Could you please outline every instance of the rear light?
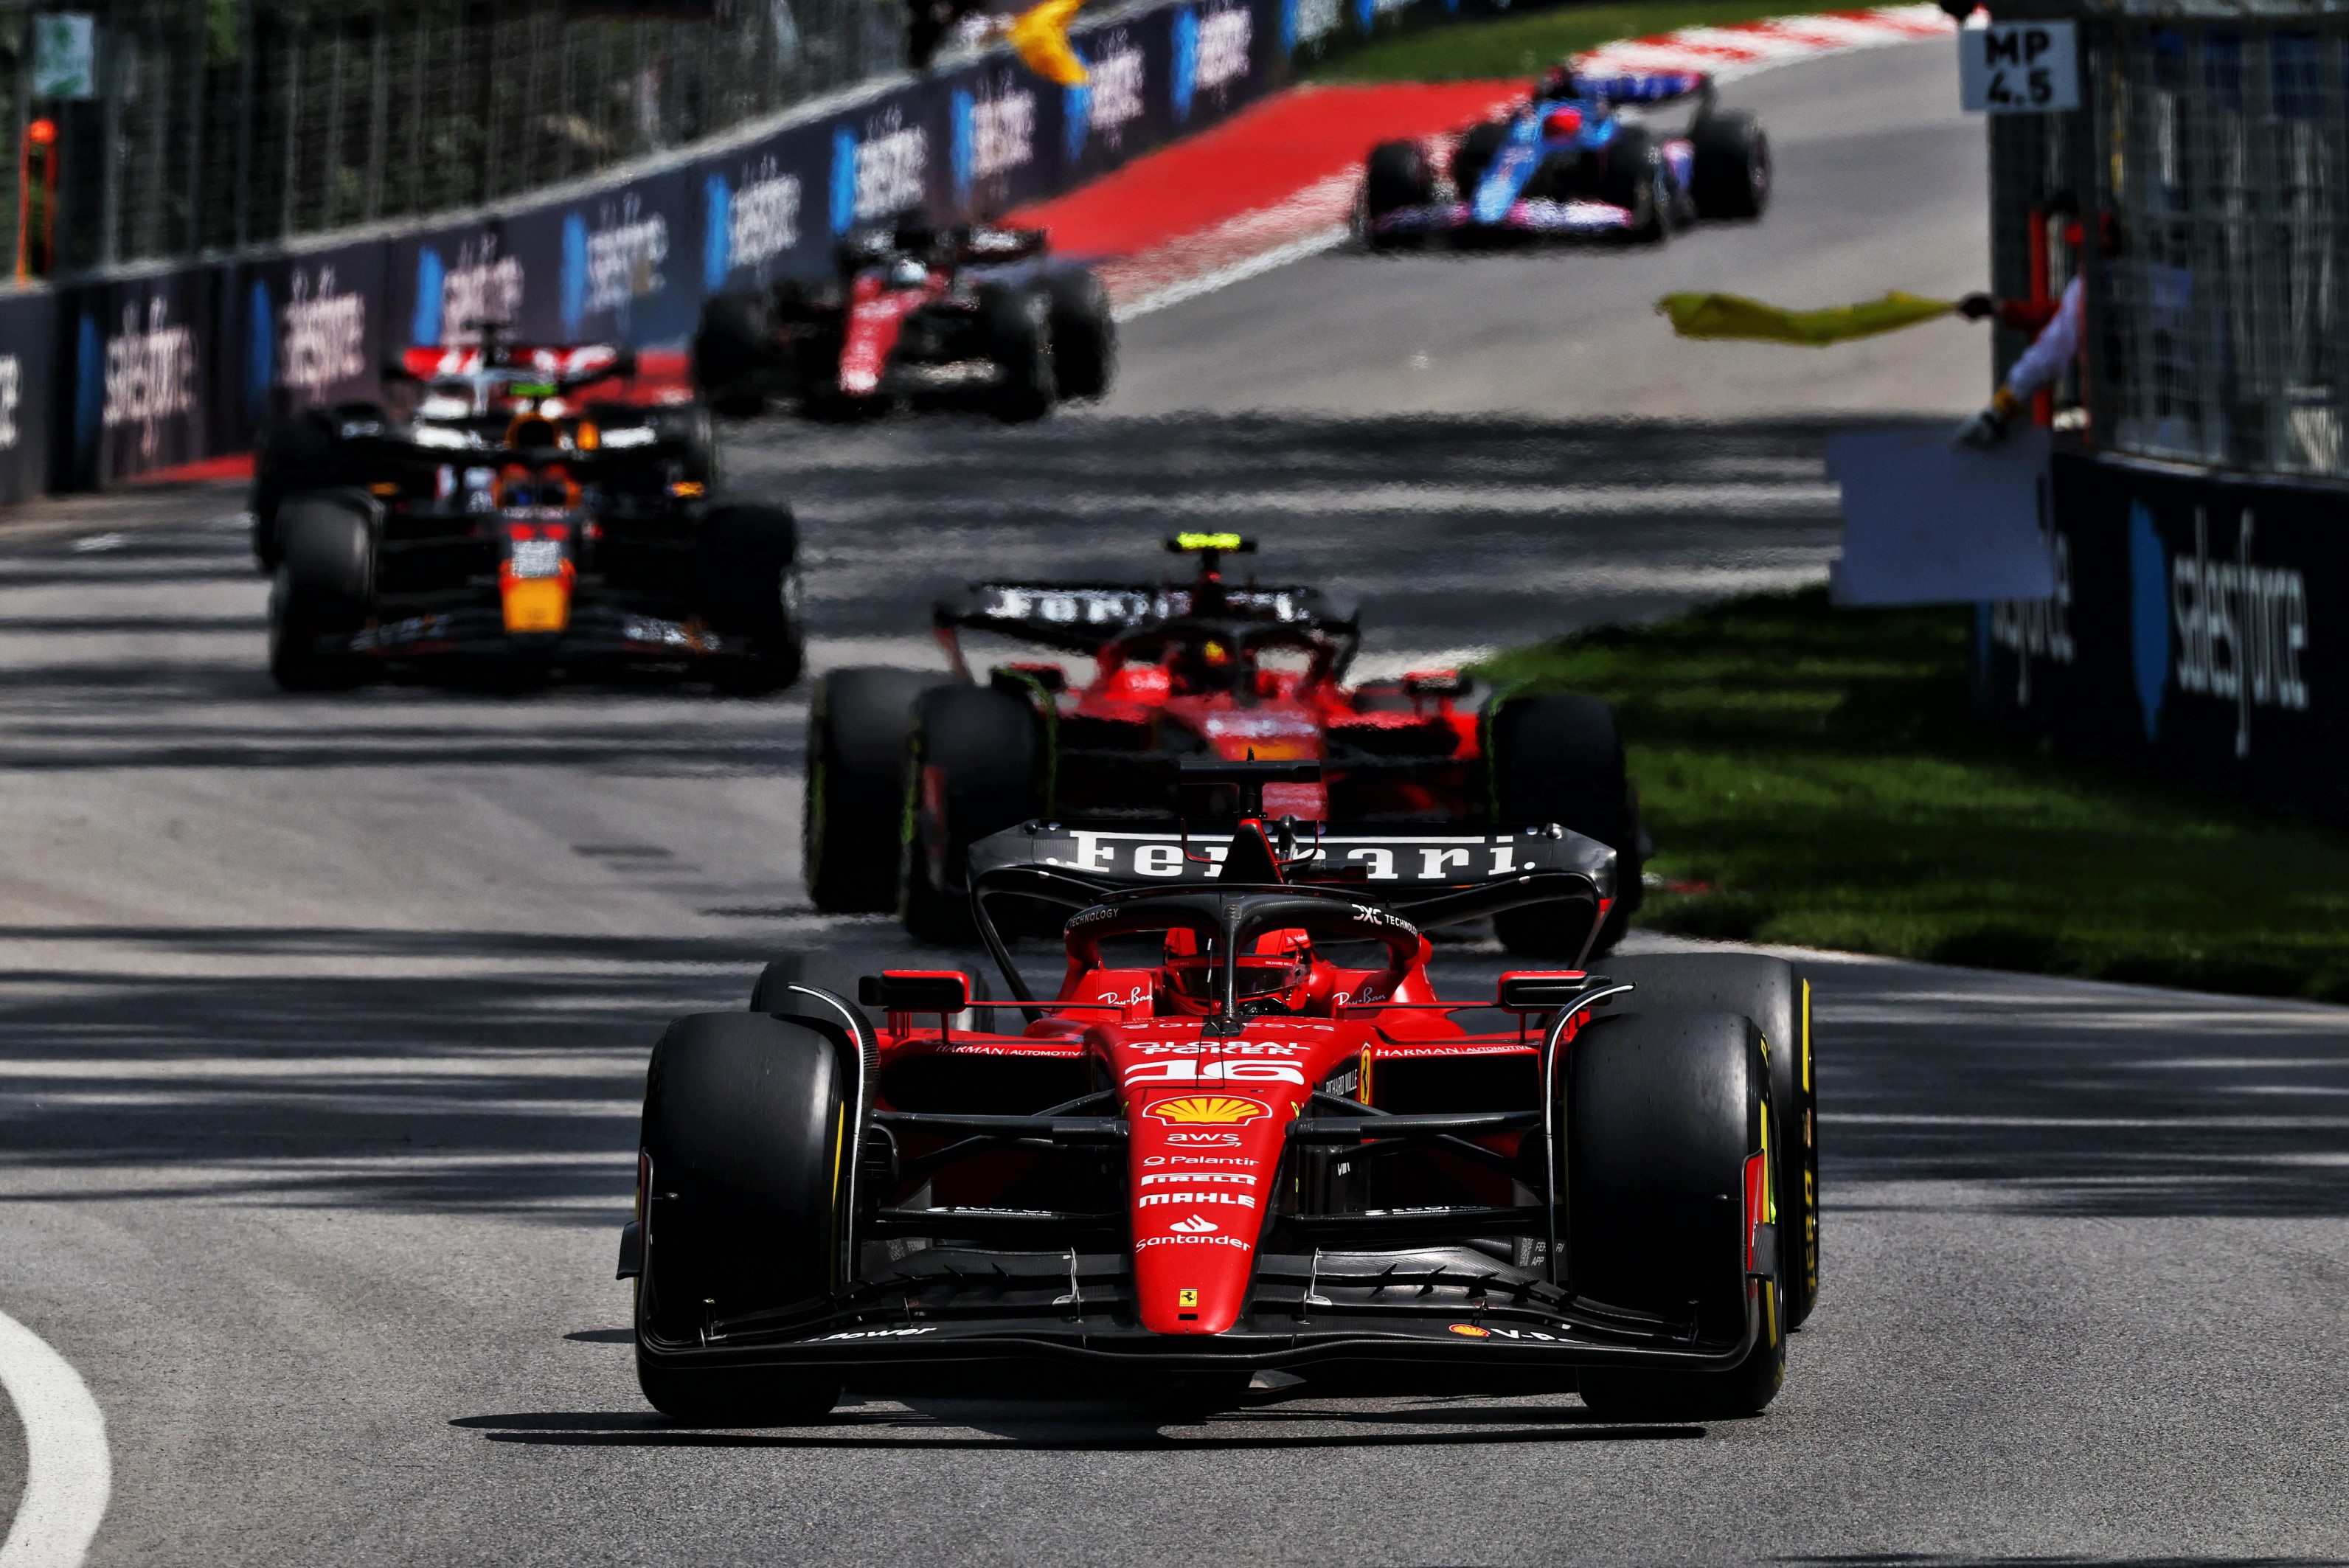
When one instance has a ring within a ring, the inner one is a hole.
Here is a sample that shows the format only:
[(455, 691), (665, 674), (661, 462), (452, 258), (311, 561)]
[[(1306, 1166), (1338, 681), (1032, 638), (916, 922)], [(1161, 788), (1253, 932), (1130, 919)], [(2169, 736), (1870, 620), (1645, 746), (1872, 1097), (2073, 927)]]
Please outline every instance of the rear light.
[(1746, 1219), (1745, 1265), (1749, 1273), (1755, 1266), (1759, 1227), (1772, 1220), (1768, 1210), (1767, 1157), (1765, 1152), (1751, 1156), (1745, 1164), (1744, 1179), (1745, 1213)]

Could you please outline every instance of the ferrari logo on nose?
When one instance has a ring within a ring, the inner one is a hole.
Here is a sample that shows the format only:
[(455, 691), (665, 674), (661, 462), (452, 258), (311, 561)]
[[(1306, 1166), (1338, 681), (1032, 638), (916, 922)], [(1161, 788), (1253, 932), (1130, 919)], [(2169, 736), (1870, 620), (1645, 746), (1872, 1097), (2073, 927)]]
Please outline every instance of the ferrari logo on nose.
[(1178, 1306), (1184, 1308), (1197, 1308), (1199, 1293), (1196, 1289), (1183, 1289), (1178, 1292)]

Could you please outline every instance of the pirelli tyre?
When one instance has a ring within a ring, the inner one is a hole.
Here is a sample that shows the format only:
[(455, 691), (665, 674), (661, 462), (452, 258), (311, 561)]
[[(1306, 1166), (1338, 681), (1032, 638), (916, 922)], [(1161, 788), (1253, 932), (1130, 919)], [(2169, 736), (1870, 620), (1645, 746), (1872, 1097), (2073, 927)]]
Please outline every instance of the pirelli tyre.
[(279, 507), (278, 523), (279, 553), (270, 601), (269, 659), (272, 676), (283, 691), (330, 691), (358, 684), (366, 675), (363, 661), (335, 644), (363, 628), (373, 606), (375, 576), (375, 527), (369, 508), (359, 499), (331, 493), (295, 496)]
[(258, 568), (274, 574), (282, 556), (278, 514), (288, 496), (330, 484), (337, 439), (334, 418), (324, 409), (302, 410), (271, 425), (260, 440), (249, 506), (254, 518), (251, 542)]
[(794, 519), (787, 508), (730, 504), (710, 507), (704, 517), (695, 566), (695, 603), (712, 630), (742, 643), (742, 651), (728, 655), (712, 670), (719, 688), (752, 695), (781, 691), (798, 680), (804, 656)]
[(647, 1075), (639, 1142), (638, 1194), (641, 1258), (634, 1317), (637, 1373), (647, 1400), (673, 1419), (703, 1425), (791, 1424), (820, 1419), (839, 1397), (838, 1383), (808, 1372), (684, 1369), (660, 1360), (661, 1348), (696, 1346), (713, 1320), (819, 1297), (835, 1286), (837, 1220), (846, 1200), (837, 1185), (848, 1162), (835, 1144), (848, 1135), (856, 1088), (844, 1055), (830, 1037), (801, 1022), (747, 1012), (690, 1015), (670, 1025), (655, 1047)]
[(990, 354), (1000, 376), (988, 400), (988, 410), (1006, 423), (1030, 422), (1048, 414), (1059, 396), (1051, 335), (1052, 300), (1045, 289), (997, 286), (984, 291), (982, 301), (990, 339)]
[(817, 680), (812, 695), (804, 778), (802, 821), (802, 868), (811, 900), (820, 911), (838, 914), (889, 912), (897, 908), (908, 741), (913, 728), (915, 701), (940, 681), (936, 674), (891, 669), (854, 668), (829, 672)]
[(1745, 220), (1761, 217), (1771, 196), (1773, 172), (1768, 140), (1750, 111), (1721, 111), (1700, 118), (1691, 129), (1693, 155), (1690, 184), (1697, 216), (1707, 219)]
[(1809, 982), (1786, 961), (1763, 955), (1701, 953), (1623, 956), (1609, 960), (1608, 974), (1636, 988), (1616, 1006), (1629, 1012), (1697, 1011), (1738, 1012), (1754, 1023), (1764, 1040), (1777, 1124), (1772, 1145), (1779, 1246), (1787, 1327), (1799, 1327), (1816, 1305), (1818, 1292), (1820, 1219), (1816, 1120)]
[[(1617, 851), (1617, 896), (1591, 949), (1593, 957), (1613, 949), (1642, 899), (1642, 846), (1634, 794), (1629, 783), (1618, 719), (1611, 706), (1595, 697), (1563, 694), (1506, 701), (1487, 714), (1487, 760), (1497, 821), (1513, 826), (1553, 823), (1609, 845)], [(1539, 905), (1495, 916), (1495, 933), (1511, 952), (1530, 957), (1572, 961), (1579, 951), (1586, 920), (1563, 905)]]
[(1049, 274), (1046, 282), (1050, 303), (1050, 341), (1056, 391), (1061, 399), (1087, 400), (1105, 397), (1114, 375), (1116, 349), (1115, 327), (1108, 296), (1098, 276), (1089, 270), (1071, 269)]
[(1748, 1324), (1748, 1268), (1773, 1276), (1762, 1291), (1759, 1337), (1737, 1366), (1712, 1373), (1586, 1367), (1578, 1379), (1582, 1398), (1598, 1415), (1622, 1420), (1712, 1419), (1757, 1415), (1775, 1396), (1784, 1377), (1785, 1326), (1769, 1227), (1770, 1082), (1759, 1030), (1742, 1013), (1661, 1012), (1602, 1017), (1578, 1034), (1562, 1070), (1568, 1276), (1577, 1295), (1601, 1303), (1692, 1324), (1702, 1342), (1734, 1344)]
[(1037, 720), (1026, 703), (991, 687), (956, 685), (931, 689), (917, 699), (907, 752), (899, 910), (905, 929), (919, 940), (967, 946), (975, 937), (965, 883), (967, 850), (976, 840), (1027, 819), (1040, 806)]
[(1373, 248), (1391, 248), (1394, 241), (1381, 238), (1375, 226), (1378, 220), (1392, 213), (1429, 202), (1433, 199), (1433, 178), (1422, 146), (1414, 140), (1394, 140), (1374, 146), (1367, 159), (1360, 211), (1361, 239)]
[(1603, 149), (1604, 166), (1600, 178), (1601, 199), (1631, 213), (1627, 234), (1633, 242), (1661, 244), (1668, 240), (1674, 225), (1677, 192), (1669, 165), (1645, 127), (1623, 125)]

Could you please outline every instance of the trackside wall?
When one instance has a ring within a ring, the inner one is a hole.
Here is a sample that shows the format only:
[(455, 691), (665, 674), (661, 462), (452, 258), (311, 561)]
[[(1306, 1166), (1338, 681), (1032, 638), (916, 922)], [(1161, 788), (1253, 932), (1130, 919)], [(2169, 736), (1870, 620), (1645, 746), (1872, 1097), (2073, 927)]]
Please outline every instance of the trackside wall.
[[(2004, 117), (1992, 122), (1993, 270), (2002, 296), (2029, 293), (2033, 245), (2045, 256), (2051, 295), (2074, 273), (2085, 277), (2087, 339), (2050, 473), (2050, 527), (2060, 584), (2054, 598), (1978, 606), (1971, 659), (1973, 705), (1984, 715), (2074, 753), (2349, 824), (2349, 457), (2339, 436), (2349, 404), (2340, 346), (2349, 335), (2349, 5), (2334, 0), (2282, 10), (2119, 0), (2078, 12), (2083, 109), (2074, 113)], [(2045, 209), (2068, 193), (2089, 213), (2075, 254)], [(2013, 334), (2000, 343), (2002, 365), (2027, 340)]]
[[(835, 240), (854, 226), (919, 212), (939, 220), (987, 216), (1050, 196), (1218, 120), (1290, 80), (1292, 62), (1318, 53), (1344, 28), (1366, 34), (1405, 7), (1384, 0), (1183, 0), (1113, 9), (1071, 35), (1092, 74), (1088, 85), (1063, 90), (999, 54), (953, 69), (874, 86), (610, 178), (410, 230), (323, 237), (318, 243), (0, 296), (0, 502), (50, 490), (97, 488), (248, 449), (267, 420), (291, 408), (380, 398), (379, 365), (404, 347), (439, 343), (473, 318), (507, 318), (528, 338), (606, 338), (638, 345), (652, 373), (678, 374), (703, 299), (720, 289), (828, 270)], [(1417, 0), (1422, 6), (1454, 10), (1458, 0)], [(10, 366), (22, 392), (9, 409)]]

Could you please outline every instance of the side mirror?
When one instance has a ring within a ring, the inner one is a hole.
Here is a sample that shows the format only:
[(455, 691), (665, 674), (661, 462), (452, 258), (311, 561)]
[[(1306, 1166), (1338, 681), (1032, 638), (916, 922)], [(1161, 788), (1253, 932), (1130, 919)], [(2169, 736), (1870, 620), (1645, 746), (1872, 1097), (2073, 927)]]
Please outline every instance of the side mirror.
[(1569, 1006), (1580, 996), (1610, 984), (1607, 977), (1578, 971), (1508, 971), (1499, 978), (1497, 1006), (1503, 1009), (1522, 1012), (1548, 1011)]
[(959, 971), (885, 971), (881, 975), (861, 977), (858, 983), (858, 1002), (864, 1005), (879, 1007), (886, 1012), (953, 1014), (968, 1010), (970, 1002), (968, 977)]

